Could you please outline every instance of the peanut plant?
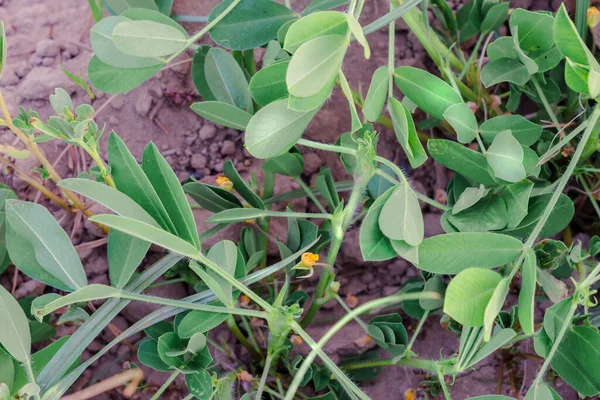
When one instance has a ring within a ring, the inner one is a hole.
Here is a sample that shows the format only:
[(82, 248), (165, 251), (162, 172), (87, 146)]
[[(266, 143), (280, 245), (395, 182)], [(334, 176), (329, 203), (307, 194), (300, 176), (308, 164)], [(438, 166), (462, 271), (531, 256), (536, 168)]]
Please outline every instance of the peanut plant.
[[(575, 207), (565, 188), (577, 184), (600, 218), (600, 209), (594, 195), (600, 185), (598, 164), (600, 66), (585, 37), (600, 19), (598, 12), (579, 0), (574, 23), (563, 5), (555, 12), (512, 9), (507, 1), (471, 0), (455, 14), (445, 0), (390, 2), (389, 11), (367, 26), (359, 23), (365, 0), (314, 0), (300, 12), (287, 0), (285, 5), (268, 0), (222, 0), (208, 16), (171, 16), (172, 1), (89, 0), (96, 23), (89, 32), (93, 54), (86, 73), (92, 88), (114, 95), (132, 90), (175, 62), (180, 54), (192, 51), (191, 76), (202, 101), (191, 104), (192, 111), (211, 122), (243, 132), (246, 151), (263, 162), (264, 178), (245, 181), (229, 160), (213, 186), (191, 178), (182, 185), (154, 143), (145, 148), (140, 166), (116, 131), (107, 134), (108, 161), (102, 158), (100, 139), (105, 131), (95, 121), (96, 111), (88, 104), (75, 105), (68, 93), (58, 87), (49, 100), (55, 114), (44, 121), (34, 110), (22, 110), (12, 118), (0, 92), (1, 124), (14, 132), (24, 148), (0, 145), (1, 163), (60, 207), (83, 215), (106, 231), (110, 285), (89, 284), (84, 268), (67, 234), (44, 206), (19, 200), (9, 187), (0, 187), (0, 216), (6, 235), (0, 243), (1, 271), (12, 262), (20, 272), (55, 289), (25, 304), (0, 286), (0, 399), (60, 400), (89, 366), (121, 342), (143, 331), (146, 338), (136, 345), (139, 363), (171, 375), (151, 398), (158, 399), (178, 376), (184, 375), (191, 399), (231, 399), (239, 378), (236, 374), (220, 369), (210, 352), (219, 351), (207, 334), (224, 323), (247, 350), (261, 376), (235, 392), (243, 399), (370, 399), (359, 383), (373, 379), (382, 368), (409, 367), (424, 371), (431, 379), (429, 394), (451, 399), (451, 382), (494, 353), (532, 339), (541, 362), (535, 377), (523, 383), (525, 399), (560, 399), (551, 379), (557, 375), (583, 397), (600, 394), (600, 324), (594, 296), (600, 280), (600, 237), (594, 236), (587, 245), (570, 239)], [(339, 299), (338, 256), (348, 230), (360, 225), (359, 247), (365, 263), (403, 258), (420, 271), (420, 277), (394, 294), (349, 309), (317, 341), (305, 331), (325, 303)], [(413, 189), (405, 170), (377, 153), (377, 141), (384, 127), (392, 129), (411, 169), (423, 167), (429, 158), (454, 172), (443, 198), (431, 199)], [(351, 87), (342, 69), (349, 46), (362, 46), (365, 58), (370, 58), (369, 34), (386, 27), (389, 33), (388, 62), (373, 73), (366, 96)], [(301, 137), (338, 86), (348, 103), (351, 129), (330, 144)], [(350, 322), (358, 322), (387, 357), (369, 351), (337, 364), (322, 350), (328, 341)], [(412, 349), (427, 319), (435, 317), (457, 335), (458, 353), (437, 359), (423, 359)], [(37, 145), (47, 141), (62, 141), (87, 153), (96, 164), (78, 177), (62, 179)], [(163, 306), (124, 330), (88, 360), (80, 362), (82, 352), (132, 300)], [(437, 76), (423, 69), (395, 65), (395, 21), (402, 17), (437, 67)], [(328, 168), (322, 168), (313, 187), (302, 181), (304, 162), (299, 148), (335, 153), (353, 180), (336, 182)], [(194, 284), (195, 294), (178, 300), (151, 296), (143, 292), (167, 272), (176, 270)], [(32, 353), (32, 343), (54, 337), (39, 334), (58, 320), (58, 309), (67, 310), (59, 318), (81, 324), (72, 336), (58, 339), (45, 348)], [(441, 211), (444, 234), (425, 238), (420, 201)], [(281, 260), (267, 258), (270, 223), (275, 217), (287, 219), (286, 241), (276, 240)], [(238, 241), (223, 240), (208, 248), (202, 243), (231, 224), (245, 224)], [(273, 211), (271, 206), (304, 197), (310, 200), (320, 212)], [(198, 233), (191, 207), (210, 210), (212, 229)], [(274, 196), (277, 175), (292, 177), (302, 189)], [(165, 256), (142, 272), (137, 272), (152, 244), (164, 248)], [(270, 330), (266, 346), (259, 345), (248, 321), (263, 320)], [(21, 171), (11, 159), (36, 156), (43, 166), (37, 171)], [(380, 309), (400, 307), (418, 323), (410, 335), (400, 313), (381, 314)], [(298, 288), (303, 277), (321, 275), (312, 296)], [(177, 21), (207, 24), (191, 36)], [(114, 214), (92, 215), (90, 203), (100, 203)], [(541, 298), (553, 304), (539, 316), (534, 311)], [(6, 62), (6, 38), (2, 28), (0, 67)], [(302, 342), (312, 349), (305, 357), (293, 351)], [(488, 400), (512, 398), (492, 393), (472, 399)], [(88, 316), (85, 304), (100, 300), (102, 304)], [(517, 302), (507, 302), (512, 287), (518, 294)], [(216, 46), (197, 44), (208, 35)], [(93, 93), (83, 78), (76, 78), (86, 92)], [(468, 58), (464, 41), (475, 41)], [(507, 23), (509, 36), (500, 36), (500, 28)], [(256, 48), (265, 49), (257, 65)], [(377, 314), (366, 323), (360, 316)]]

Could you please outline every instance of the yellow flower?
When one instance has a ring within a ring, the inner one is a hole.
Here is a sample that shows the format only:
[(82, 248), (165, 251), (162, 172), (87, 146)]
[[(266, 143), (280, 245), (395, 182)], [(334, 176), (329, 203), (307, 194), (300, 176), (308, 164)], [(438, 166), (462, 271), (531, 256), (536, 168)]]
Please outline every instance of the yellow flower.
[(224, 176), (218, 176), (216, 179), (216, 184), (221, 188), (227, 191), (232, 191), (233, 189), (233, 184), (230, 179)]
[(587, 9), (587, 22), (588, 26), (592, 29), (600, 22), (600, 11), (594, 6), (591, 7)]
[(301, 259), (302, 264), (303, 264), (307, 267), (312, 267), (318, 260), (319, 262), (319, 255), (308, 252), (302, 254)]
[(295, 335), (291, 335), (290, 340), (294, 345), (299, 345), (303, 344), (303, 339), (299, 336)]
[(404, 392), (405, 400), (415, 400), (416, 398), (415, 390), (411, 388), (409, 389), (408, 389)]

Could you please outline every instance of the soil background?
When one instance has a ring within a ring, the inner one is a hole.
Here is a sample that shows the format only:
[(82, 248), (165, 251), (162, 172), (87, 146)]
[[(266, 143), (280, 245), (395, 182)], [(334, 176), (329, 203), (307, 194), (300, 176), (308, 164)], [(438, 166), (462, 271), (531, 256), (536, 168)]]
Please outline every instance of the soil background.
[[(98, 112), (97, 122), (118, 133), (139, 160), (147, 142), (154, 141), (182, 181), (192, 174), (203, 182), (212, 183), (222, 170), (223, 162), (230, 159), (246, 177), (252, 172), (261, 175), (260, 161), (254, 160), (243, 149), (243, 135), (237, 131), (217, 126), (202, 119), (188, 108), (191, 103), (200, 99), (191, 82), (189, 60), (192, 53), (184, 53), (169, 67), (139, 87), (123, 95), (111, 96), (94, 90), (98, 98), (91, 103)], [(36, 110), (44, 120), (52, 113), (47, 97), (59, 86), (72, 95), (76, 105), (90, 100), (85, 93), (67, 78), (60, 68), (85, 76), (87, 64), (92, 55), (89, 40), (91, 16), (87, 2), (82, 0), (0, 0), (0, 19), (4, 20), (8, 43), (8, 56), (0, 85), (13, 116), (17, 114), (19, 106)], [(347, 234), (342, 251), (335, 267), (339, 274), (341, 297), (356, 296), (360, 303), (397, 292), (404, 281), (419, 274), (415, 267), (400, 259), (384, 263), (363, 263), (358, 244), (358, 227), (354, 226)], [(540, 365), (535, 359), (513, 361), (509, 351), (489, 357), (477, 366), (477, 370), (458, 376), (452, 388), (453, 398), (458, 400), (497, 392), (517, 398), (512, 387), (516, 387), (522, 397)], [(444, 169), (430, 161), (416, 171), (410, 171), (392, 132), (380, 126), (379, 154), (394, 160), (405, 168), (415, 189), (432, 197), (444, 190), (449, 177)], [(364, 61), (362, 49), (356, 44), (352, 46), (344, 62), (343, 69), (352, 87), (366, 93), (372, 73), (387, 61), (387, 27), (368, 36), (373, 57)], [(21, 198), (47, 205), (76, 245), (104, 237), (99, 229), (79, 216), (73, 216), (49, 203), (10, 171), (3, 171), (0, 180), (13, 188)], [(349, 128), (349, 114), (346, 100), (337, 88), (332, 98), (310, 125), (304, 137), (330, 144)], [(422, 372), (400, 367), (385, 368), (377, 379), (362, 386), (374, 400), (403, 399), (407, 389), (419, 387), (421, 381), (428, 379)], [(459, 347), (456, 335), (441, 328), (438, 314), (428, 319), (414, 349), (420, 357), (435, 359), (452, 355)], [(425, 68), (429, 66), (424, 50), (402, 20), (396, 21), (396, 64)], [(61, 142), (53, 141), (41, 146), (63, 177), (71, 177), (88, 168), (91, 161)], [(121, 371), (124, 363), (137, 360), (126, 345), (120, 345), (89, 369), (75, 387), (81, 387), (89, 381), (108, 377)], [(326, 350), (336, 361), (362, 352), (373, 345), (359, 346), (355, 342), (365, 335), (359, 324), (349, 324), (326, 346)], [(350, 179), (335, 156), (302, 148), (305, 158), (304, 180), (312, 185), (320, 168), (325, 165), (331, 168), (335, 179)], [(0, 279), (5, 288), (13, 289), (16, 297), (37, 296), (47, 290), (46, 286), (15, 272), (11, 265)], [(108, 283), (106, 249), (102, 247), (80, 252), (90, 283)], [(175, 0), (174, 14), (208, 15), (217, 0)], [(153, 310), (149, 305), (132, 303), (112, 322), (121, 330)], [(343, 310), (331, 303), (317, 318), (323, 322), (312, 325), (308, 332), (317, 340)], [(225, 357), (214, 351), (213, 355), (223, 370), (232, 370), (244, 364), (247, 354), (243, 348), (233, 345), (235, 357)], [(146, 387), (134, 398), (148, 398), (169, 375), (144, 368)], [(361, 21), (365, 25), (388, 11), (386, 0), (366, 1)], [(443, 233), (437, 211), (423, 206), (426, 237)], [(172, 298), (182, 298), (192, 291), (180, 283), (152, 289), (151, 294)], [(536, 9), (557, 9), (560, 1), (515, 0), (510, 6)], [(84, 360), (115, 337), (106, 329), (84, 353)], [(163, 398), (182, 399), (187, 393), (183, 380), (179, 378)], [(298, 188), (293, 180), (277, 177), (276, 194)], [(240, 228), (232, 226), (218, 234), (210, 243), (227, 238), (237, 240)], [(272, 228), (273, 237), (285, 238), (286, 222), (275, 221)], [(207, 213), (195, 210), (199, 232), (208, 229)], [(14, 135), (6, 129), (0, 129), (0, 144), (16, 144)], [(213, 340), (235, 343), (227, 330), (216, 329)], [(565, 398), (576, 398), (575, 394), (557, 379), (554, 385)], [(295, 211), (317, 211), (305, 200), (293, 201)], [(17, 160), (18, 167), (28, 171), (39, 166), (33, 159)], [(58, 327), (60, 336), (72, 333), (77, 327), (68, 325)], [(300, 11), (308, 0), (291, 0), (294, 10)], [(109, 399), (123, 398), (116, 390), (96, 398)], [(159, 258), (161, 252), (149, 253), (145, 266)], [(314, 290), (316, 278), (304, 282), (306, 292)], [(521, 352), (533, 353), (533, 343), (521, 345)], [(406, 316), (405, 323), (410, 331), (418, 322)], [(190, 32), (199, 30), (202, 25), (183, 23)], [(266, 338), (266, 327), (257, 327), (258, 335)], [(93, 206), (92, 211), (103, 213), (102, 207)], [(276, 246), (272, 246), (269, 254), (277, 256)], [(208, 35), (201, 42), (211, 44)], [(105, 149), (107, 134), (101, 145)]]

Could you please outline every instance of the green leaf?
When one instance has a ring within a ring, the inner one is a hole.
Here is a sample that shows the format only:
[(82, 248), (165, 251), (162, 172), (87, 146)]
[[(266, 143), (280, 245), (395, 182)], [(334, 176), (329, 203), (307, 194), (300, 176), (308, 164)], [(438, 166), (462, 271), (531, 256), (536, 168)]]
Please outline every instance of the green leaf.
[(6, 58), (7, 52), (7, 47), (6, 34), (3, 21), (0, 21), (0, 77), (2, 76), (2, 72), (7, 56)]
[(439, 309), (443, 307), (445, 293), (447, 286), (442, 279), (438, 276), (434, 276), (425, 282), (422, 293), (437, 293), (440, 297), (437, 299), (423, 298), (419, 299), (419, 304), (422, 309), (431, 311)]
[(139, 361), (143, 364), (155, 370), (165, 372), (170, 371), (170, 366), (163, 362), (159, 355), (158, 350), (158, 343), (151, 339), (147, 339), (140, 344), (138, 348), (137, 356)]
[(120, 14), (132, 8), (146, 8), (154, 10), (158, 10), (155, 0), (105, 0), (106, 5), (110, 10), (116, 14)]
[(572, 350), (572, 355), (582, 366), (584, 371), (592, 377), (596, 383), (596, 395), (600, 390), (600, 372), (598, 369), (598, 364), (600, 361), (600, 334), (597, 329), (586, 326), (574, 326), (568, 335), (568, 341)]
[(155, 190), (168, 213), (175, 227), (178, 236), (200, 249), (200, 243), (194, 218), (189, 203), (178, 179), (166, 160), (162, 156), (154, 143), (150, 143), (144, 151), (143, 156), (142, 168)]
[[(8, 389), (8, 393), (6, 393), (6, 400), (10, 399), (10, 391), (14, 380), (15, 370), (12, 357), (7, 353), (4, 350), (0, 349), (0, 383), (6, 384)], [(0, 387), (0, 399), (4, 399), (2, 396), (2, 392)]]
[(87, 285), (87, 278), (80, 260), (69, 238), (62, 228), (46, 208), (40, 205), (16, 200), (6, 200), (6, 207), (8, 226), (8, 249), (11, 259), (20, 270), (37, 280), (52, 285), (58, 283), (58, 288), (67, 291), (73, 291)]
[(486, 343), (478, 349), (468, 361), (468, 368), (473, 366), (503, 346), (512, 339), (516, 336), (516, 332), (512, 329), (507, 328), (499, 331)]
[(371, 50), (363, 32), (363, 29), (360, 24), (355, 17), (350, 14), (346, 14), (348, 25), (354, 37), (357, 41), (364, 49), (364, 58), (369, 59), (371, 54)]
[[(214, 42), (226, 48), (234, 50), (249, 50), (263, 45), (276, 38), (278, 30), (282, 25), (296, 17), (293, 11), (281, 4), (268, 0), (242, 0), (218, 23), (209, 31), (210, 35)], [(209, 23), (213, 21), (231, 5), (232, 0), (225, 0), (214, 7), (209, 16)]]
[(288, 108), (295, 111), (302, 112), (309, 112), (321, 107), (324, 103), (331, 95), (333, 89), (337, 81), (337, 76), (334, 76), (329, 83), (325, 86), (316, 94), (312, 96), (308, 97), (297, 97), (293, 95), (290, 95), (288, 101)]
[(529, 389), (523, 400), (553, 400), (552, 392), (550, 390), (548, 385), (542, 382), (540, 382)]
[(289, 62), (286, 61), (267, 66), (254, 75), (250, 81), (249, 86), (250, 93), (255, 102), (263, 107), (274, 101), (288, 97), (289, 94), (287, 89), (286, 78), (286, 74)]
[(70, 96), (64, 89), (60, 88), (56, 88), (55, 93), (49, 96), (49, 101), (52, 108), (57, 115), (61, 115), (65, 114), (65, 108), (70, 111), (74, 111), (73, 103)]
[(0, 343), (8, 352), (13, 357), (20, 362), (26, 362), (29, 358), (31, 350), (31, 339), (29, 326), (26, 315), (18, 303), (4, 287), (0, 285), (0, 320), (3, 321), (0, 331)]
[(184, 192), (187, 194), (203, 208), (212, 212), (215, 213), (229, 209), (243, 207), (241, 203), (235, 195), (219, 187), (216, 187), (199, 182), (189, 182), (183, 186)]
[(321, 195), (326, 201), (330, 210), (336, 210), (340, 202), (335, 186), (335, 184), (330, 168), (322, 168), (319, 172), (315, 181), (316, 186), (318, 190)]
[(44, 317), (60, 308), (77, 303), (109, 298), (114, 297), (118, 297), (121, 291), (120, 290), (109, 286), (98, 284), (93, 284), (84, 287), (76, 291), (65, 296), (60, 296), (53, 293), (40, 296), (35, 299), (32, 304), (31, 309), (32, 314), (40, 323)]
[(526, 68), (528, 73), (532, 75), (538, 72), (538, 67), (536, 63), (530, 58), (526, 55), (524, 51), (520, 48), (518, 30), (515, 26), (514, 34), (513, 32), (513, 37), (515, 45), (515, 50), (518, 55), (520, 60)]
[(208, 400), (212, 397), (213, 391), (212, 379), (209, 373), (205, 370), (199, 370), (192, 374), (186, 374), (185, 377), (186, 384), (190, 393), (197, 399), (204, 400)]
[(224, 50), (219, 48), (211, 48), (207, 53), (204, 65), (204, 73), (209, 87), (216, 100), (236, 106), (241, 110), (248, 111), (252, 111), (252, 100), (248, 88), (248, 83), (243, 71), (231, 54)]
[(485, 141), (491, 143), (498, 134), (506, 130), (510, 130), (514, 138), (523, 146), (529, 146), (537, 142), (541, 135), (543, 127), (526, 119), (520, 115), (502, 115), (490, 119), (481, 124), (480, 129), (482, 137)]
[(230, 128), (241, 130), (245, 130), (252, 116), (252, 115), (228, 103), (217, 101), (194, 102), (190, 108), (200, 116), (214, 123)]
[(162, 64), (155, 65), (141, 68), (123, 68), (111, 66), (101, 61), (97, 56), (93, 56), (88, 65), (87, 72), (89, 80), (92, 86), (106, 93), (113, 94), (124, 93), (138, 86), (156, 74), (161, 69)]
[(488, 195), (473, 206), (459, 213), (448, 215), (447, 220), (461, 232), (482, 232), (501, 229), (506, 227), (508, 219), (507, 209), (505, 204), (501, 197), (497, 195)]
[(545, 50), (553, 46), (556, 39), (552, 28), (555, 21), (553, 17), (547, 13), (541, 12), (533, 12), (518, 8), (511, 15), (509, 23), (511, 33), (514, 37), (518, 28), (520, 48), (526, 51)]
[(484, 197), (489, 193), (490, 189), (486, 189), (481, 184), (479, 188), (471, 187), (467, 188), (462, 192), (452, 208), (452, 213), (453, 215), (470, 208), (476, 204)]
[(283, 99), (271, 103), (256, 113), (249, 122), (246, 130), (245, 141), (247, 150), (255, 157), (261, 159), (271, 158), (286, 153), (298, 140), (318, 110), (318, 109), (307, 112), (299, 112), (291, 110), (287, 108), (287, 100)]
[(241, 177), (230, 159), (224, 163), (223, 167), (223, 171), (225, 176), (230, 179), (236, 192), (243, 198), (253, 207), (259, 209), (265, 209), (265, 206), (262, 200), (246, 183)]
[(459, 273), (450, 283), (447, 288), (443, 311), (449, 315), (455, 320), (463, 325), (472, 326), (482, 326), (484, 323), (484, 317), (486, 308), (495, 290), (502, 278), (497, 272), (481, 268), (469, 268)]
[(392, 97), (389, 99), (388, 106), (388, 110), (391, 116), (395, 134), (407, 157), (412, 168), (416, 168), (421, 165), (427, 160), (427, 156), (418, 137), (412, 116), (401, 102)]
[[(573, 203), (568, 196), (561, 194), (558, 201), (552, 211), (549, 217), (541, 231), (538, 237), (550, 237), (561, 231), (566, 227), (573, 217), (574, 213), (574, 207)], [(517, 237), (527, 237), (533, 230), (537, 222), (541, 217), (552, 195), (552, 193), (540, 196), (532, 197), (529, 202), (528, 210), (527, 214), (516, 229), (508, 230), (504, 230), (503, 233), (509, 235)]]
[(424, 229), (423, 218), (418, 200), (411, 188), (405, 184), (401, 184), (395, 188), (381, 209), (378, 220), (380, 231), (387, 237), (392, 240), (404, 241), (411, 246), (417, 246), (424, 240)]
[(461, 143), (469, 143), (476, 138), (478, 130), (478, 125), (475, 116), (468, 105), (465, 103), (457, 103), (447, 108), (443, 116), (456, 132), (458, 141)]
[(154, 188), (146, 175), (121, 138), (116, 133), (111, 132), (108, 141), (108, 158), (112, 176), (115, 182), (116, 188), (140, 205), (162, 228), (171, 232), (175, 232), (175, 228), (166, 210)]
[(522, 249), (522, 242), (512, 237), (495, 233), (450, 233), (427, 238), (419, 245), (419, 269), (429, 272), (444, 274), (456, 274), (470, 267), (491, 268), (506, 264), (514, 260), (520, 253)]
[(402, 92), (422, 110), (436, 118), (442, 119), (447, 108), (454, 104), (463, 102), (461, 96), (449, 85), (445, 82), (424, 70), (406, 66), (396, 67), (394, 73), (395, 83)]
[(521, 223), (528, 213), (528, 206), (530, 195), (534, 185), (531, 181), (522, 181), (505, 186), (505, 187), (501, 194), (502, 198), (505, 202), (508, 214), (508, 219), (507, 228), (512, 229), (516, 228)]
[(575, 63), (568, 58), (567, 57), (565, 65), (565, 75), (564, 75), (566, 84), (575, 92), (585, 94), (590, 94), (588, 83), (590, 69), (580, 64)]
[(433, 159), (444, 166), (458, 173), (475, 182), (489, 186), (497, 186), (495, 182), (488, 171), (487, 165), (487, 161), (483, 155), (453, 141), (441, 139), (430, 139), (427, 144), (429, 152)]
[(32, 344), (36, 344), (53, 338), (56, 336), (57, 332), (56, 328), (48, 323), (30, 320), (29, 323)]
[(366, 120), (372, 122), (376, 121), (380, 116), (383, 110), (387, 96), (389, 72), (387, 66), (381, 66), (374, 72), (362, 110)]
[(312, 96), (318, 93), (323, 89), (328, 86), (332, 79), (338, 75), (345, 54), (348, 47), (348, 40), (345, 36), (339, 35), (327, 35), (317, 37), (301, 45), (293, 56), (287, 69), (286, 81), (289, 93), (294, 96), (304, 98)]
[(491, 62), (500, 59), (506, 58), (513, 59), (517, 59), (519, 58), (515, 48), (514, 42), (512, 38), (508, 36), (503, 36), (498, 38), (488, 45), (487, 50), (487, 55)]
[(400, 356), (404, 354), (408, 343), (408, 334), (402, 322), (402, 317), (396, 313), (394, 314), (380, 315), (372, 318), (369, 322), (367, 332), (379, 346), (388, 351), (393, 356)]
[(365, 261), (384, 261), (396, 257), (397, 253), (392, 246), (390, 241), (383, 233), (379, 227), (379, 219), (381, 211), (387, 201), (395, 189), (391, 188), (376, 199), (374, 203), (369, 208), (360, 228), (359, 243), (362, 256)]
[(172, 26), (148, 20), (142, 21), (124, 21), (117, 24), (114, 28), (112, 34), (112, 38), (115, 45), (118, 49), (127, 54), (137, 57), (156, 57), (167, 56), (182, 51), (188, 44), (188, 40), (187, 35)]
[(304, 9), (300, 15), (307, 15), (315, 12), (316, 11), (326, 10), (338, 7), (344, 5), (348, 4), (348, 0), (312, 0)]
[(183, 347), (180, 339), (175, 332), (169, 332), (160, 336), (157, 344), (157, 348), (158, 354), (161, 360), (168, 366), (177, 368), (181, 367), (184, 362), (183, 356), (171, 356), (167, 353), (176, 352), (183, 349)]
[(351, 123), (351, 132), (353, 133), (361, 128), (362, 124), (357, 111), (356, 105), (354, 102), (354, 95), (352, 89), (351, 89), (343, 72), (340, 70), (338, 73), (338, 80), (343, 94), (347, 101), (349, 107)]
[(295, 53), (301, 45), (315, 38), (330, 35), (338, 35), (345, 36), (348, 31), (348, 25), (345, 13), (334, 11), (326, 11), (324, 12), (316, 12), (299, 19), (290, 26), (285, 37), (284, 49), (290, 53)]
[[(192, 311), (186, 315), (180, 323), (177, 329), (178, 335), (183, 339), (191, 338), (195, 333), (205, 333), (211, 330), (225, 321), (230, 314), (202, 311)], [(217, 304), (221, 306), (221, 303)]]
[(137, 268), (141, 264), (149, 249), (151, 243), (133, 237), (118, 231), (109, 231), (108, 238), (107, 254), (109, 269), (109, 276), (111, 284), (116, 288), (123, 288), (129, 281)]
[[(191, 72), (192, 80), (198, 92), (203, 98), (206, 101), (215, 101), (216, 99), (209, 86), (207, 80), (205, 73), (205, 67), (206, 57), (211, 48), (209, 45), (202, 45), (195, 51), (192, 61)], [(198, 102), (193, 104), (199, 104)]]
[(565, 6), (562, 4), (557, 12), (553, 22), (553, 35), (556, 45), (562, 54), (573, 62), (584, 65), (589, 65), (588, 55), (589, 51), (579, 35), (575, 26), (569, 17)]
[(551, 341), (555, 341), (561, 329), (565, 322), (570, 323), (572, 321), (566, 321), (566, 318), (573, 303), (573, 298), (567, 298), (548, 308), (544, 316), (544, 322), (543, 326), (546, 333)]
[(537, 261), (535, 257), (535, 252), (531, 249), (527, 249), (521, 270), (521, 274), (522, 278), (521, 283), (521, 289), (519, 292), (519, 306), (518, 308), (519, 322), (526, 335), (533, 335), (534, 331), (534, 318), (535, 296), (535, 290), (537, 278)]
[(507, 58), (502, 58), (490, 62), (485, 65), (481, 71), (480, 77), (482, 82), (486, 88), (501, 82), (510, 82), (515, 84), (521, 86), (528, 82), (531, 76), (524, 65), (520, 61)]
[(271, 173), (292, 177), (299, 177), (303, 173), (304, 167), (303, 159), (301, 154), (292, 152), (289, 152), (273, 158), (265, 160), (265, 161), (262, 165), (262, 169)]
[(503, 2), (498, 4), (493, 5), (487, 12), (480, 26), (480, 30), (484, 35), (497, 29), (504, 23), (508, 14), (510, 3), (508, 2)]
[(496, 318), (500, 312), (503, 306), (509, 291), (510, 279), (506, 276), (497, 285), (485, 309), (484, 318), (484, 341), (486, 342), (490, 341)]
[[(208, 250), (207, 257), (225, 273), (235, 279), (236, 268), (238, 261), (238, 249), (232, 241), (224, 240), (217, 243)], [(220, 289), (220, 292), (224, 294), (224, 297), (217, 297), (227, 306), (231, 308), (234, 304), (232, 293), (232, 285), (209, 267), (204, 271), (199, 267), (193, 269), (196, 273), (201, 272), (201, 277), (213, 292), (217, 293), (211, 284), (204, 279), (208, 276), (212, 282), (216, 283)]]
[(161, 65), (164, 63), (158, 58), (138, 57), (123, 52), (114, 44), (112, 36), (114, 30), (117, 25), (123, 22), (131, 22), (131, 19), (123, 16), (111, 16), (101, 19), (90, 31), (90, 42), (95, 55), (102, 63), (115, 68), (122, 68), (133, 69), (144, 68), (154, 66)]
[(563, 58), (563, 56), (556, 46), (554, 46), (547, 50), (537, 51), (533, 51), (529, 53), (529, 57), (536, 63), (538, 67), (538, 71), (540, 73), (549, 71), (555, 68), (560, 62)]
[(170, 233), (139, 221), (119, 216), (105, 214), (103, 215), (97, 215), (90, 218), (93, 222), (97, 222), (143, 240), (154, 243), (158, 245), (174, 252), (188, 257), (195, 258), (198, 254), (198, 250), (189, 243)]
[(526, 172), (523, 163), (523, 149), (518, 141), (512, 135), (511, 131), (507, 130), (498, 134), (494, 139), (493, 143), (488, 149), (486, 156), (489, 164), (493, 171), (495, 176), (509, 182), (516, 182), (520, 181), (526, 177)]
[(143, 331), (151, 338), (155, 341), (158, 341), (158, 339), (162, 334), (173, 331), (173, 324), (165, 321), (160, 321), (143, 330)]

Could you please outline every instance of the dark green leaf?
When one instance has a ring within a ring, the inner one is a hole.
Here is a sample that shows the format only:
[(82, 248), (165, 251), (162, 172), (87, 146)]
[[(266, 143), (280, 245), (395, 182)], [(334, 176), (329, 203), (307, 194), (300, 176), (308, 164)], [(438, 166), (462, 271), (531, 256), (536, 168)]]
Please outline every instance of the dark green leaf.
[(490, 62), (485, 65), (481, 71), (481, 80), (486, 88), (501, 82), (510, 82), (515, 84), (521, 86), (528, 82), (530, 78), (530, 74), (528, 73), (527, 69), (520, 61), (507, 58), (502, 58)]
[(196, 399), (205, 400), (209, 400), (212, 396), (213, 392), (212, 379), (210, 374), (205, 370), (200, 370), (192, 374), (188, 374), (185, 376), (186, 384), (190, 392)]
[(273, 64), (262, 69), (251, 78), (249, 85), (249, 90), (252, 97), (256, 103), (262, 106), (265, 106), (274, 101), (288, 97), (289, 94), (287, 89), (286, 78), (286, 74), (289, 63), (287, 61)]
[(205, 101), (214, 101), (216, 99), (209, 86), (207, 80), (205, 73), (205, 65), (206, 57), (211, 47), (207, 45), (203, 45), (198, 48), (194, 54), (192, 62), (191, 71), (192, 79), (195, 86), (200, 95), (202, 96)]
[(141, 363), (149, 367), (158, 371), (163, 371), (165, 372), (170, 370), (170, 366), (163, 362), (159, 355), (158, 350), (158, 344), (154, 340), (148, 339), (141, 343), (138, 348), (138, 354), (137, 352), (138, 359)]
[(114, 67), (104, 63), (96, 56), (93, 56), (88, 65), (87, 71), (89, 80), (91, 85), (104, 92), (112, 94), (123, 93), (133, 89), (152, 77), (157, 72), (161, 69), (162, 64), (140, 68), (124, 68)]
[(490, 175), (488, 171), (486, 158), (483, 155), (457, 143), (449, 140), (439, 139), (433, 139), (428, 141), (428, 149), (430, 154), (434, 160), (452, 170), (476, 182), (489, 186), (496, 186), (496, 183)]
[(218, 101), (206, 101), (193, 103), (190, 108), (200, 116), (214, 123), (227, 127), (239, 130), (245, 130), (252, 116), (252, 115), (230, 104)]
[(225, 176), (230, 179), (233, 184), (235, 191), (243, 197), (249, 204), (255, 208), (260, 209), (265, 209), (265, 206), (262, 200), (246, 183), (241, 177), (235, 168), (232, 161), (230, 159), (224, 163), (223, 167), (223, 171)]
[(199, 182), (189, 182), (183, 186), (184, 192), (187, 194), (203, 208), (212, 212), (217, 213), (229, 209), (243, 207), (241, 203), (236, 196), (226, 190)]
[(515, 139), (517, 139), (522, 146), (529, 146), (535, 143), (540, 138), (542, 131), (542, 126), (531, 122), (520, 115), (502, 115), (490, 119), (481, 124), (480, 129), (482, 137), (485, 141), (491, 143), (498, 134), (506, 130), (510, 130)]

